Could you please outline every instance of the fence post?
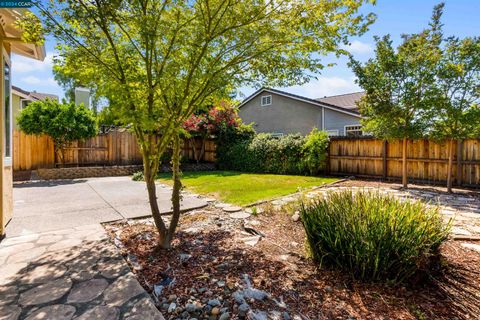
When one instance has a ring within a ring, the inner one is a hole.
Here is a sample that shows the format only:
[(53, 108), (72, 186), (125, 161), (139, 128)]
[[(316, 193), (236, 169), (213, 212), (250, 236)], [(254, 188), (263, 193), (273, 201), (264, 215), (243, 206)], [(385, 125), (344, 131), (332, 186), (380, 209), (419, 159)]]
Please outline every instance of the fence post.
[(382, 158), (383, 164), (382, 171), (383, 169), (382, 176), (385, 181), (387, 179), (388, 167), (387, 169), (388, 161), (387, 163), (388, 141), (384, 139), (383, 143)]
[(327, 175), (330, 175), (330, 150), (332, 141), (330, 140), (328, 143), (326, 158), (326, 166), (325, 170)]
[(456, 182), (457, 186), (462, 186), (463, 174), (463, 140), (458, 138), (457, 143), (457, 155), (456, 178)]

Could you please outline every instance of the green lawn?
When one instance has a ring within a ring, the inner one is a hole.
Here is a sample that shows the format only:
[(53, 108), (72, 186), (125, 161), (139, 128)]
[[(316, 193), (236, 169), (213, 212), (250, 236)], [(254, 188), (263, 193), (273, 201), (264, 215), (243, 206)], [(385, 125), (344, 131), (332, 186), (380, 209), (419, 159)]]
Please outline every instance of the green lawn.
[[(262, 174), (243, 173), (228, 171), (211, 171), (207, 172), (183, 172), (182, 183), (187, 189), (197, 193), (211, 196), (228, 203), (240, 205), (247, 205), (260, 200), (267, 200), (292, 193), (296, 192), (300, 188), (307, 188), (333, 182), (339, 179), (305, 176)], [(171, 174), (159, 174), (159, 181), (171, 184)]]

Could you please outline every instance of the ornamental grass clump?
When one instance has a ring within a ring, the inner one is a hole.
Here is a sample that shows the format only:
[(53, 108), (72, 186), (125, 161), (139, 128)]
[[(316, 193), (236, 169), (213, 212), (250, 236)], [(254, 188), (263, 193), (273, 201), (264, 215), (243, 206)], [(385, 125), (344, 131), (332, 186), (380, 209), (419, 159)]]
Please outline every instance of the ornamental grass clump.
[(355, 279), (379, 281), (388, 281), (394, 283), (404, 282), (421, 273), (431, 270), (439, 255), (439, 246), (448, 238), (449, 224), (444, 224), (438, 208), (428, 206), (420, 201), (403, 201), (375, 192), (364, 192), (341, 191), (329, 193), (325, 196), (314, 200), (308, 204), (304, 202), (301, 206), (301, 215), (313, 259), (322, 266), (334, 267), (349, 272)]

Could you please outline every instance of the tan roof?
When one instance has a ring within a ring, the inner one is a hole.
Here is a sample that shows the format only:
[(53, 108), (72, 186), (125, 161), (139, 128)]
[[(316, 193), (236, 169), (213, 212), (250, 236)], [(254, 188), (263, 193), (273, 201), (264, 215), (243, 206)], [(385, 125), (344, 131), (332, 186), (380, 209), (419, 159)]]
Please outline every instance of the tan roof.
[(358, 112), (358, 108), (356, 104), (356, 102), (360, 100), (365, 94), (365, 92), (354, 92), (356, 93), (351, 93), (325, 97), (314, 99), (321, 102), (322, 102), (331, 104), (346, 109), (353, 110)]
[(51, 100), (59, 101), (59, 97), (57, 95), (53, 94), (44, 93), (36, 92), (30, 92), (20, 88), (12, 85), (12, 92), (15, 94), (19, 95), (23, 98), (25, 99), (29, 99), (33, 101), (42, 101), (47, 99), (47, 98)]

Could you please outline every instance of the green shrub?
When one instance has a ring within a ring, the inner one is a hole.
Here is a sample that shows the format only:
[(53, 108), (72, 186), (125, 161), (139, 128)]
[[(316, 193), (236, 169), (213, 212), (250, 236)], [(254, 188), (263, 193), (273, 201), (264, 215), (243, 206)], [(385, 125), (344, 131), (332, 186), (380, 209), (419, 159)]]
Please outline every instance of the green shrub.
[(444, 226), (438, 208), (431, 208), (420, 202), (401, 201), (392, 197), (372, 192), (359, 192), (343, 191), (326, 194), (328, 196), (316, 199), (310, 204), (301, 204), (301, 217), (306, 231), (308, 243), (313, 257), (319, 264), (334, 267), (347, 271), (355, 278), (365, 280), (386, 280), (397, 283), (403, 282), (430, 269), (438, 256), (438, 249), (440, 245), (447, 237), (450, 225)]
[(135, 181), (144, 181), (144, 175), (143, 171), (138, 171), (140, 172), (135, 172), (132, 176), (132, 180)]
[(269, 173), (282, 174), (318, 174), (325, 166), (326, 155), (328, 144), (328, 137), (326, 133), (315, 129), (306, 137), (296, 134), (292, 134), (280, 137), (276, 137), (266, 133), (254, 134), (252, 127), (245, 126), (249, 130), (235, 128), (218, 136), (217, 149), (217, 163), (220, 169), (233, 170), (247, 172)]
[(289, 135), (281, 137), (275, 137), (269, 134), (261, 133), (256, 135), (251, 139), (238, 141), (225, 148), (220, 150), (217, 147), (217, 160), (220, 168), (225, 169), (247, 172), (273, 173), (282, 174), (300, 174), (304, 172), (301, 159), (302, 155), (302, 149), (304, 138), (299, 135)]
[(306, 170), (312, 175), (318, 174), (321, 170), (325, 169), (326, 163), (328, 144), (329, 146), (329, 139), (328, 135), (325, 131), (321, 131), (315, 128), (305, 137), (305, 141), (302, 150), (303, 157), (302, 159)]

